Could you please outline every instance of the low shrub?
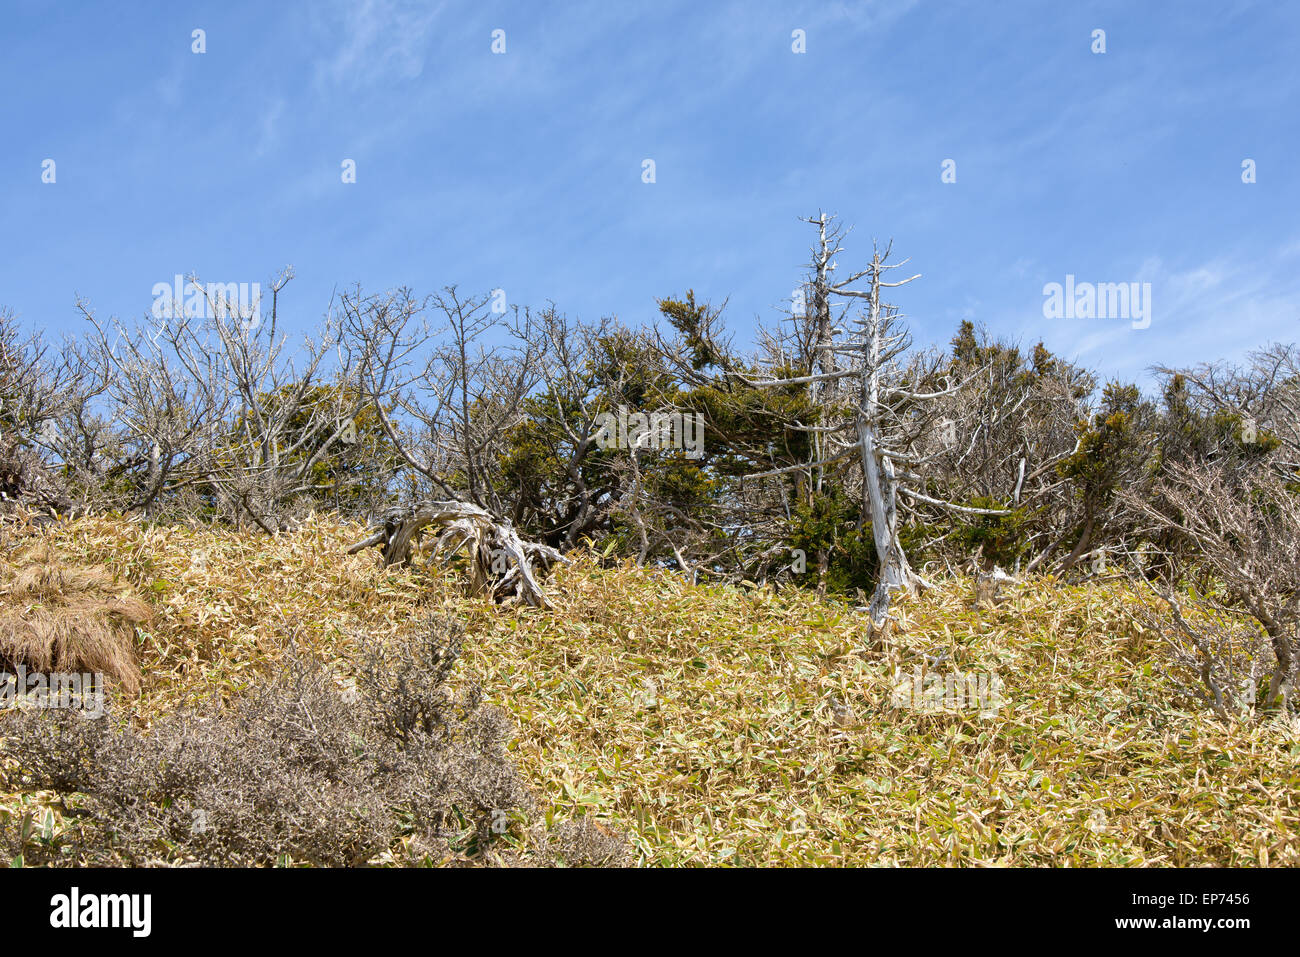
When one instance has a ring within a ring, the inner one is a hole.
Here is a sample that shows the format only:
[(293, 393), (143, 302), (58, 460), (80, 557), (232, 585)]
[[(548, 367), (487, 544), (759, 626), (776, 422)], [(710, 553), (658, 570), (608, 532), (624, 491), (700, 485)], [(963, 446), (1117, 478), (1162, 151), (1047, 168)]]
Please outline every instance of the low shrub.
[[(7, 739), (0, 789), (59, 791), (69, 811), (85, 820), (78, 846), (53, 849), (18, 828), (7, 829), (8, 852), (30, 863), (83, 863), (360, 866), (369, 863), (521, 863), (509, 828), (534, 807), (530, 794), (506, 750), (511, 728), (501, 712), (483, 704), (477, 687), (457, 692), (448, 680), (459, 654), (464, 629), (451, 619), (433, 619), (415, 637), (386, 644), (363, 639), (357, 676), (347, 683), (319, 661), (290, 652), (274, 678), (225, 704), (213, 699), (157, 719), (144, 731), (119, 714), (95, 721), (67, 712), (20, 710), (0, 727)], [(615, 863), (621, 838), (580, 826), (558, 833), (554, 848), (534, 832), (536, 859), (542, 863)]]

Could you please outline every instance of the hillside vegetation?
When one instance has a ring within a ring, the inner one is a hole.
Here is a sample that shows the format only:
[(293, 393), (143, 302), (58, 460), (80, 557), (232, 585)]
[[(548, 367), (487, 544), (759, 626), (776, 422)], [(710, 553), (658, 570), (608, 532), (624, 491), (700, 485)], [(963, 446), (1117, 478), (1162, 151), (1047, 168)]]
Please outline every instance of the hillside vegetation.
[[(1300, 862), (1300, 726), (1286, 713), (1258, 720), (1226, 721), (1183, 700), (1165, 675), (1162, 643), (1133, 617), (1138, 601), (1119, 580), (1067, 586), (1047, 576), (1011, 586), (1002, 604), (976, 606), (969, 579), (939, 580), (934, 589), (898, 601), (893, 631), (872, 636), (866, 613), (806, 590), (688, 583), (681, 575), (574, 551), (546, 585), (553, 609), (500, 605), (467, 595), (457, 570), (381, 567), (374, 553), (345, 554), (364, 528), (314, 515), (282, 535), (89, 516), (36, 529), (17, 525), (5, 530), (7, 552), (103, 570), (150, 606), (151, 618), (134, 630), (142, 691), (120, 699), (140, 730), (215, 693), (235, 701), (275, 676), (290, 652), (322, 661), (345, 687), (359, 668), (359, 638), (393, 640), (435, 614), (465, 623), (464, 655), (453, 681), (476, 682), (513, 725), (509, 751), (537, 800), (532, 822), (515, 815), (499, 842), (525, 862), (540, 830), (583, 819), (628, 836), (632, 863), (647, 865), (1294, 865)], [(0, 793), (0, 829), (23, 832), (28, 856), (76, 863), (77, 799), (46, 792)], [(998, 676), (997, 708), (931, 711), (899, 705), (898, 691), (918, 670)], [(429, 862), (404, 838), (372, 863)], [(160, 846), (159, 862), (183, 862)]]

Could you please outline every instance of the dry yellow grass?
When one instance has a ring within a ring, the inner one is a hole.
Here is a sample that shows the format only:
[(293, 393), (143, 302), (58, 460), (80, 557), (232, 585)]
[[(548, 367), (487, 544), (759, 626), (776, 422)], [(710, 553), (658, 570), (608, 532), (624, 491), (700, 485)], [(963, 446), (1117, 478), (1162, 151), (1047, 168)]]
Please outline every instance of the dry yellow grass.
[(135, 628), (150, 620), (150, 607), (104, 569), (64, 564), (47, 544), (25, 548), (0, 565), (0, 663), (23, 666), (37, 672), (97, 672), (116, 679), (132, 695), (140, 688), (140, 673), (135, 660)]
[[(1300, 728), (1276, 718), (1229, 727), (1206, 714), (1178, 710), (1158, 667), (1158, 645), (1130, 621), (1129, 596), (1115, 586), (1063, 587), (1046, 580), (1021, 586), (998, 608), (972, 608), (969, 581), (903, 604), (899, 629), (885, 646), (864, 648), (865, 619), (807, 594), (690, 586), (668, 574), (626, 567), (603, 569), (585, 557), (560, 570), (550, 586), (555, 610), (503, 608), (465, 597), (454, 578), (421, 570), (380, 570), (371, 554), (344, 555), (362, 530), (322, 519), (280, 539), (89, 518), (52, 529), (49, 542), (70, 563), (98, 566), (147, 595), (156, 617), (142, 640), (143, 691), (134, 706), (142, 719), (214, 690), (235, 694), (276, 660), (288, 635), (346, 673), (355, 629), (386, 635), (411, 627), (430, 608), (453, 610), (470, 624), (464, 667), (518, 723), (515, 755), (556, 820), (591, 814), (630, 833), (641, 863), (652, 865), (1295, 865), (1300, 863)], [(944, 660), (938, 668), (999, 676), (1003, 701), (991, 715), (964, 708), (936, 714), (893, 706), (893, 691), (927, 655)], [(26, 812), (55, 840), (66, 822), (42, 795), (0, 795), (0, 823)]]

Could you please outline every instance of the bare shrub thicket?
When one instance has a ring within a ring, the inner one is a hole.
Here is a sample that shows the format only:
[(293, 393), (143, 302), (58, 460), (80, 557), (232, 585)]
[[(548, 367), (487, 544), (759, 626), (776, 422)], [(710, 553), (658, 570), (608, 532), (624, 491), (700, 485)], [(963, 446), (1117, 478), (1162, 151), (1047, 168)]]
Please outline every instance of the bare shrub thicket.
[(67, 509), (71, 504), (67, 486), (51, 469), (43, 453), (58, 441), (57, 419), (66, 413), (76, 392), (87, 388), (87, 383), (78, 380), (76, 346), (68, 346), (64, 357), (52, 356), (48, 347), (37, 335), (22, 336), (13, 312), (0, 309), (0, 502), (6, 506), (21, 505), (38, 510)]
[[(358, 383), (371, 357), (357, 350), (333, 314), (294, 348), (281, 328), (280, 296), (293, 274), (288, 269), (270, 285), (270, 302), (256, 304), (256, 313), (210, 297), (200, 315), (181, 314), (131, 329), (118, 321), (103, 323), (83, 304), (82, 310), (93, 331), (91, 363), (100, 373), (117, 435), (117, 470), (123, 479), (124, 508), (155, 512), (175, 503), (201, 508), (217, 518), (274, 532), (337, 488), (345, 462), (366, 439), (363, 415), (369, 404)], [(386, 491), (382, 456), (352, 464), (357, 480), (380, 492)]]
[(1179, 696), (1187, 701), (1210, 709), (1224, 719), (1249, 718), (1257, 708), (1260, 688), (1272, 669), (1272, 657), (1266, 636), (1246, 618), (1229, 612), (1220, 605), (1190, 596), (1177, 594), (1172, 588), (1138, 584), (1141, 594), (1149, 586), (1155, 591), (1134, 612), (1139, 625), (1159, 638), (1165, 662), (1165, 670)]
[(420, 492), (440, 498), (459, 498), (504, 517), (511, 508), (497, 479), (506, 433), (518, 420), (522, 401), (538, 382), (541, 360), (548, 346), (544, 330), (527, 309), (512, 307), (505, 313), (494, 312), (491, 296), (466, 296), (451, 285), (432, 297), (418, 298), (407, 288), (383, 295), (365, 295), (357, 288), (342, 296), (340, 310), (344, 329), (365, 361), (358, 365), (359, 388), (377, 411), (383, 432), (410, 472)]
[[(450, 680), (463, 636), (460, 624), (436, 618), (416, 639), (390, 646), (364, 640), (353, 688), (317, 661), (291, 653), (275, 676), (226, 704), (212, 701), (158, 718), (143, 732), (124, 714), (91, 721), (69, 713), (19, 709), (0, 724), (7, 760), (0, 777), (2, 789), (55, 790), (83, 820), (82, 842), (55, 853), (11, 830), (5, 833), (11, 855), (24, 854), (29, 862), (57, 864), (80, 860), (144, 864), (183, 860), (215, 865), (267, 865), (285, 862), (357, 867), (394, 851), (394, 863), (517, 863), (519, 857), (501, 837), (510, 827), (518, 835), (534, 802), (506, 750), (511, 728), (501, 712), (484, 704), (476, 686), (458, 691)], [(557, 832), (554, 846), (534, 828), (535, 858), (541, 863), (611, 863), (620, 860), (624, 845), (579, 827)]]
[[(1133, 496), (1133, 505), (1153, 526), (1186, 542), (1188, 559), (1179, 572), (1182, 578), (1199, 571), (1207, 604), (1215, 611), (1249, 616), (1266, 638), (1271, 654), (1268, 683), (1261, 702), (1267, 708), (1286, 709), (1294, 700), (1298, 660), (1297, 630), (1300, 626), (1300, 498), (1293, 487), (1266, 467), (1239, 474), (1206, 464), (1194, 466), (1170, 465), (1156, 487), (1155, 498)], [(1198, 624), (1184, 616), (1172, 588), (1159, 590), (1172, 616), (1174, 630), (1196, 648), (1203, 682), (1216, 707), (1223, 709), (1241, 672), (1242, 639), (1232, 640), (1219, 623)]]
[(406, 290), (374, 296), (356, 289), (338, 297), (315, 330), (295, 341), (284, 330), (284, 291), (294, 274), (286, 269), (252, 308), (221, 299), (192, 278), (204, 306), (134, 323), (100, 319), (86, 303), (79, 304), (89, 334), (52, 354), (36, 337), (22, 341), (11, 315), (0, 316), (0, 394), (6, 434), (96, 505), (166, 518), (206, 517), (276, 533), (311, 508), (334, 507), (352, 514), (373, 514), (404, 497), (458, 499), (509, 517), (517, 493), (499, 480), (506, 436), (519, 419), (521, 403), (538, 382), (550, 328), (516, 306), (499, 315), (488, 296), (466, 297), (453, 287), (423, 299)]

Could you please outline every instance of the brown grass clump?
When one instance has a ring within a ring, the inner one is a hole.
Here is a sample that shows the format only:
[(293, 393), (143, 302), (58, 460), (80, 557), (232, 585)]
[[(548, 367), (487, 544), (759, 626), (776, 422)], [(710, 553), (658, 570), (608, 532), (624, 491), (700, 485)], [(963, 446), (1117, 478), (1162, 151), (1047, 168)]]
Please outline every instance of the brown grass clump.
[(150, 607), (104, 569), (62, 564), (48, 546), (33, 546), (21, 551), (13, 558), (0, 564), (0, 667), (11, 670), (19, 665), (36, 672), (97, 672), (116, 679), (131, 694), (139, 692), (141, 677), (134, 653), (135, 627), (151, 619)]

